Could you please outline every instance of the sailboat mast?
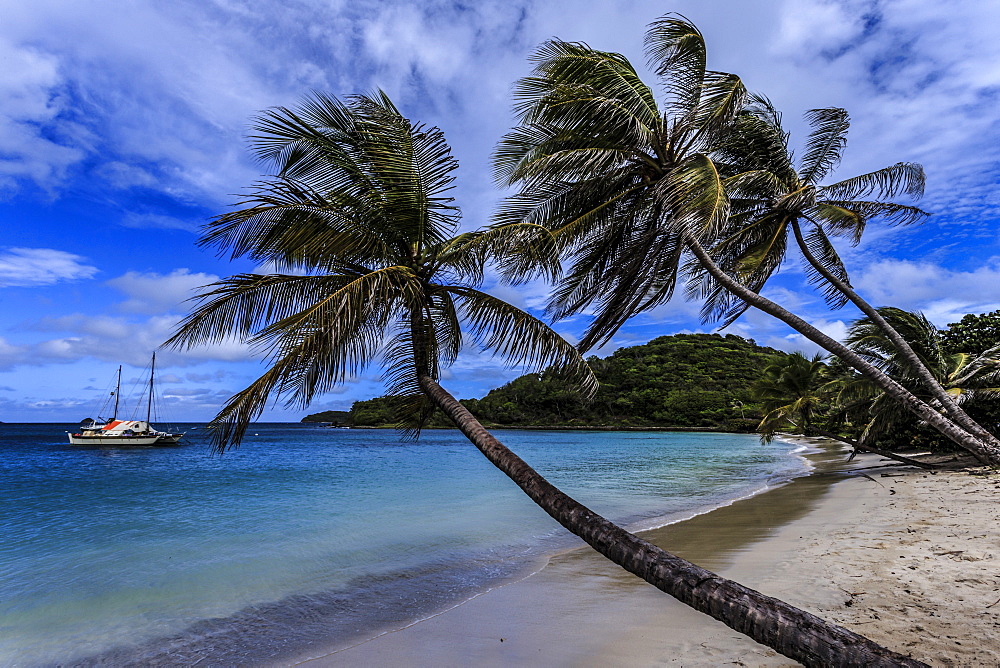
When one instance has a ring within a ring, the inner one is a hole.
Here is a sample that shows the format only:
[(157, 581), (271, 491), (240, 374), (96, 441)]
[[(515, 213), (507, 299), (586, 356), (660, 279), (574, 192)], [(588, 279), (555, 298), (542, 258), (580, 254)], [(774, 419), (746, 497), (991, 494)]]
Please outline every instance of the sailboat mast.
[(149, 384), (149, 391), (147, 407), (147, 417), (146, 421), (148, 425), (150, 420), (152, 399), (153, 397), (153, 385), (155, 365), (155, 351), (152, 356), (151, 367), (150, 379)]
[(121, 373), (122, 367), (120, 364), (118, 372), (115, 395), (115, 406), (112, 421), (117, 420), (117, 414), (119, 406), (120, 387)]

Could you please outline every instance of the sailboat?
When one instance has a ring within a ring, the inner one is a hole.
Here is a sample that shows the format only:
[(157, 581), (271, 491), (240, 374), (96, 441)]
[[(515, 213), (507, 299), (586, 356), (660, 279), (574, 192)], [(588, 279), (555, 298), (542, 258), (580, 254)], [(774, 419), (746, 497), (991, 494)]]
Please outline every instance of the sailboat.
[(146, 417), (145, 421), (137, 420), (118, 420), (121, 373), (121, 366), (119, 366), (115, 393), (114, 391), (115, 403), (113, 417), (100, 423), (92, 420), (77, 433), (68, 433), (69, 443), (73, 445), (120, 446), (165, 446), (178, 444), (184, 433), (173, 433), (156, 430), (150, 423), (153, 400), (155, 368), (155, 352), (151, 362)]

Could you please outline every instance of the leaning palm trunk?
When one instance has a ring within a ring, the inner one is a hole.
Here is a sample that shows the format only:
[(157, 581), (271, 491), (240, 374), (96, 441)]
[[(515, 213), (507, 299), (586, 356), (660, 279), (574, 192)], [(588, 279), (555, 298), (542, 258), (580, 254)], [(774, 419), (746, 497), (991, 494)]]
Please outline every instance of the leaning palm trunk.
[(793, 220), (791, 224), (798, 247), (807, 261), (818, 273), (863, 312), (879, 330), (883, 332), (915, 374), (923, 386), (939, 401), (946, 412), (960, 427), (1000, 453), (1000, 439), (985, 429), (967, 414), (941, 385), (905, 339), (882, 316), (878, 310), (861, 297), (848, 283), (830, 271), (813, 255), (804, 239), (797, 220)]
[(780, 320), (855, 368), (907, 409), (929, 424), (957, 445), (969, 452), (986, 465), (1000, 465), (1000, 449), (978, 439), (935, 410), (845, 346), (836, 341), (794, 314), (736, 281), (719, 267), (690, 232), (682, 232), (683, 242), (696, 257), (703, 268), (724, 288), (748, 304)]
[(597, 514), (559, 490), (489, 433), (465, 407), (428, 375), (420, 375), (420, 387), (492, 463), (514, 481), (531, 499), (564, 527), (582, 539), (611, 561), (689, 606), (714, 618), (750, 638), (808, 666), (920, 666), (924, 664), (889, 650), (856, 633), (830, 623), (784, 602), (728, 580), (672, 554), (628, 532)]

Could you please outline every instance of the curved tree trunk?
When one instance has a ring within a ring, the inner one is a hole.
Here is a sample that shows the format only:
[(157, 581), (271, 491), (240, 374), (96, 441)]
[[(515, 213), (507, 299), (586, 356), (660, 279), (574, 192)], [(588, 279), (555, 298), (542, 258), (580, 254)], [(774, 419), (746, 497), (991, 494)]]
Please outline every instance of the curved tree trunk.
[(782, 321), (814, 342), (842, 359), (867, 377), (890, 396), (959, 446), (973, 454), (979, 461), (989, 465), (1000, 465), (1000, 449), (980, 441), (925, 403), (851, 350), (779, 305), (740, 284), (717, 265), (689, 231), (682, 232), (684, 243), (692, 252), (706, 271), (730, 292), (752, 306)]
[(807, 666), (921, 666), (925, 664), (891, 651), (859, 635), (778, 600), (726, 579), (682, 559), (620, 528), (563, 493), (492, 436), (467, 409), (430, 377), (422, 374), (419, 379), (422, 390), (431, 398), (486, 457), (517, 484), (531, 499), (564, 527), (581, 538), (610, 560), (684, 603), (721, 621), (737, 631)]
[(1000, 450), (1000, 440), (968, 415), (954, 399), (940, 384), (909, 344), (884, 318), (874, 307), (853, 290), (851, 285), (830, 272), (813, 255), (805, 242), (798, 221), (793, 219), (791, 224), (798, 247), (810, 265), (828, 282), (844, 295), (886, 335), (903, 358), (916, 374), (922, 385), (939, 401), (946, 412), (957, 424), (983, 442)]

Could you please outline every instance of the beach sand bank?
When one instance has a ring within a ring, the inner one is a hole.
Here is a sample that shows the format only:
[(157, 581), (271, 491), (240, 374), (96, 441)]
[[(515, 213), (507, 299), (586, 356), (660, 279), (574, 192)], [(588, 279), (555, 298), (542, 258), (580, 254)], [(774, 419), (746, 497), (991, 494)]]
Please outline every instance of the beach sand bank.
[[(844, 467), (842, 454), (832, 451), (815, 456), (818, 473), (681, 523), (644, 533), (646, 538), (708, 568), (854, 630), (896, 650), (935, 665), (1000, 665), (1000, 529), (997, 522), (1000, 476), (946, 470), (935, 474), (909, 469), (884, 468), (879, 457), (863, 457)], [(795, 664), (713, 620), (682, 605), (586, 548), (557, 555), (535, 575), (497, 588), (448, 611), (349, 648), (329, 648), (295, 662), (307, 666), (590, 666), (717, 665), (778, 666)]]

